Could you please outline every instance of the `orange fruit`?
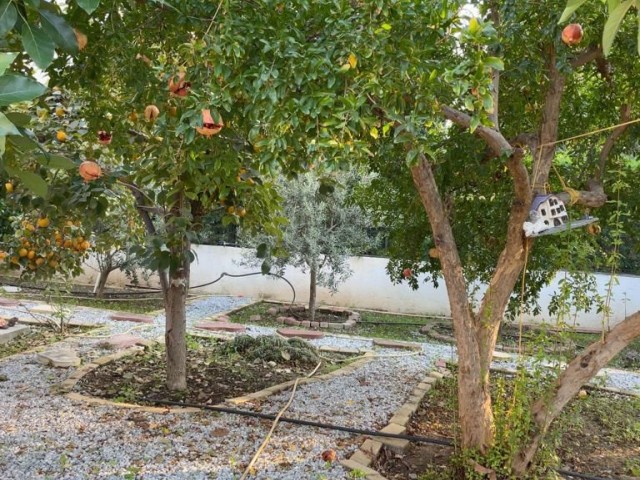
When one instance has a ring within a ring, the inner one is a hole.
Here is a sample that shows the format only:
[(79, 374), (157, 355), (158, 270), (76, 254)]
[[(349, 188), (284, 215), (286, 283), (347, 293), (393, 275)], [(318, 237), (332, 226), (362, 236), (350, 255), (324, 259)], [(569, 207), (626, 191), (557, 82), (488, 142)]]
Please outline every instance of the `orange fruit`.
[(8, 182), (6, 183), (5, 184), (5, 188), (7, 192), (8, 193), (12, 193), (14, 189), (14, 187), (12, 183)]
[(132, 122), (136, 122), (138, 118), (137, 112), (133, 111), (129, 114), (128, 119)]
[(88, 38), (85, 34), (78, 30), (74, 29), (73, 28), (74, 34), (75, 34), (78, 47), (79, 50), (83, 50), (86, 46), (88, 42)]
[(50, 221), (48, 218), (44, 217), (37, 219), (37, 226), (40, 228), (45, 228), (49, 226), (50, 222)]
[(29, 250), (27, 254), (27, 258), (31, 260), (31, 259), (35, 258), (36, 254), (34, 250)]
[(55, 113), (57, 117), (64, 117), (65, 113), (65, 109), (63, 107), (59, 106), (55, 108)]
[(60, 142), (65, 142), (67, 139), (67, 135), (64, 131), (60, 130), (56, 132), (56, 139)]
[(227, 209), (227, 213), (232, 214), (236, 213), (235, 212), (235, 207), (233, 206), (229, 206)]
[(246, 215), (246, 209), (243, 207), (241, 207), (237, 212), (238, 216), (243, 217)]
[(79, 246), (82, 250), (86, 250), (90, 248), (91, 246), (90, 242), (87, 240), (85, 240), (79, 244)]
[(22, 248), (18, 251), (18, 255), (21, 257), (26, 257), (28, 254), (28, 250), (26, 248)]
[(41, 257), (38, 257), (35, 262), (37, 266), (41, 266), (42, 265), (45, 263), (45, 259)]
[(51, 268), (56, 268), (58, 265), (59, 264), (57, 260), (53, 259), (51, 259), (48, 263)]
[(64, 248), (71, 248), (73, 246), (73, 242), (69, 239), (66, 239), (63, 244)]
[(0, 260), (4, 260), (7, 256), (7, 253), (3, 251), (0, 251)]

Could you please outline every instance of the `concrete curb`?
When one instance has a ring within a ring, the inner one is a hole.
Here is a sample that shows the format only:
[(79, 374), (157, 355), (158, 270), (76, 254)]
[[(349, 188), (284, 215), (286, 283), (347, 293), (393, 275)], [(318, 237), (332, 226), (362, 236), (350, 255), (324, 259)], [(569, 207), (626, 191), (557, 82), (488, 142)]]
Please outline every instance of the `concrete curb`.
[[(349, 459), (339, 462), (348, 470), (357, 470), (363, 473), (367, 480), (387, 480), (384, 476), (370, 466), (377, 458), (383, 445), (395, 452), (403, 454), (409, 446), (409, 440), (393, 438), (375, 437), (376, 439), (366, 439), (362, 445), (353, 453)], [(398, 434), (404, 434), (411, 417), (417, 410), (424, 397), (437, 380), (444, 377), (442, 373), (435, 371), (431, 371), (414, 387), (405, 403), (398, 409), (390, 419), (388, 424), (378, 431), (385, 433)]]

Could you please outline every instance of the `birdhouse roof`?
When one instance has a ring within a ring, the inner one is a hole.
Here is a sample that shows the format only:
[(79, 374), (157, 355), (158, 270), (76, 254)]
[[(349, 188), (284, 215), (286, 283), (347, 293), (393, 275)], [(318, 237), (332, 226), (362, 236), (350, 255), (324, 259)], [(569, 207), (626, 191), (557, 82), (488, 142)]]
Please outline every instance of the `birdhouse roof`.
[(556, 195), (550, 194), (546, 194), (548, 195), (536, 195), (532, 202), (531, 209), (532, 210), (536, 210), (545, 202), (551, 198), (555, 198), (559, 201), (561, 202), (561, 201)]

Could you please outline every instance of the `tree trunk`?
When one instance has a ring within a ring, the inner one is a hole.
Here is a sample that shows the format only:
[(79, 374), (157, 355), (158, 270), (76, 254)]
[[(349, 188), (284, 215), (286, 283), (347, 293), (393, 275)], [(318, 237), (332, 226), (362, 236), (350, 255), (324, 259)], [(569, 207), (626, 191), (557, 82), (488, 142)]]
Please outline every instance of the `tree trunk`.
[(95, 294), (96, 298), (103, 298), (104, 292), (109, 275), (113, 269), (110, 268), (100, 268), (99, 278)]
[(515, 457), (512, 462), (513, 472), (521, 479), (530, 467), (535, 454), (543, 438), (552, 422), (559, 414), (567, 403), (578, 393), (582, 386), (594, 377), (598, 372), (604, 366), (633, 340), (640, 336), (640, 312), (636, 312), (612, 329), (605, 339), (595, 342), (589, 346), (577, 357), (571, 361), (553, 385), (551, 394), (544, 395), (536, 401), (532, 409), (534, 428), (530, 441)]
[(167, 369), (167, 388), (171, 391), (186, 390), (186, 300), (189, 286), (190, 266), (190, 261), (188, 257), (190, 246), (188, 239), (184, 237), (180, 247), (173, 250), (172, 254), (181, 259), (180, 267), (169, 270), (169, 283), (165, 302), (166, 330), (165, 334)]
[(311, 266), (310, 273), (310, 282), (309, 303), (308, 307), (309, 311), (309, 318), (311, 322), (315, 322), (316, 308), (317, 280), (317, 267), (315, 263)]
[(480, 353), (474, 315), (468, 300), (467, 289), (457, 248), (451, 227), (441, 200), (431, 167), (426, 157), (421, 156), (419, 162), (411, 168), (413, 180), (429, 219), (446, 283), (458, 353), (458, 384), (459, 418), (462, 434), (462, 447), (484, 452), (494, 442), (494, 422), (489, 391), (489, 371), (481, 368)]

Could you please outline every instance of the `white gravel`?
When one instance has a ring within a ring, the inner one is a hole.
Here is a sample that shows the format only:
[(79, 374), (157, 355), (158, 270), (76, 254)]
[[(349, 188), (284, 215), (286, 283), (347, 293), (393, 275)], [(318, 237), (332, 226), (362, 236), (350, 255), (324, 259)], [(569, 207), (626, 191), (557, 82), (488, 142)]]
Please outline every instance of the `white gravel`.
[[(23, 354), (0, 362), (0, 373), (9, 379), (0, 383), (0, 471), (2, 480), (99, 478), (104, 479), (238, 479), (270, 428), (272, 422), (234, 415), (219, 415), (212, 412), (186, 413), (152, 413), (112, 406), (90, 406), (50, 393), (50, 387), (64, 380), (74, 369), (54, 369), (36, 363), (34, 354)], [(361, 428), (377, 429), (385, 425), (419, 379), (436, 359), (455, 360), (455, 348), (448, 345), (424, 343), (422, 351), (415, 354), (406, 351), (375, 348), (371, 339), (328, 335), (313, 344), (373, 350), (376, 357), (353, 372), (326, 380), (300, 386), (286, 416)], [(348, 474), (339, 464), (327, 465), (321, 458), (321, 452), (331, 447), (336, 450), (339, 458), (345, 458), (362, 442), (361, 437), (329, 430), (281, 424), (255, 466), (255, 474), (250, 478), (258, 480), (345, 480)], [(104, 325), (103, 334), (122, 333), (131, 329), (147, 338), (160, 336), (164, 330), (164, 315), (157, 315), (152, 326), (108, 320), (109, 312), (80, 308), (74, 310), (73, 320)], [(194, 301), (188, 307), (188, 324), (246, 303), (247, 298), (209, 297)], [(65, 342), (78, 350), (85, 363), (105, 353), (97, 347), (100, 339), (76, 337)], [(640, 374), (614, 371), (605, 376), (608, 385), (640, 390)], [(275, 413), (289, 400), (290, 390), (264, 400), (259, 405), (260, 412)], [(276, 329), (260, 326), (249, 326), (248, 333), (252, 335), (272, 334)]]

